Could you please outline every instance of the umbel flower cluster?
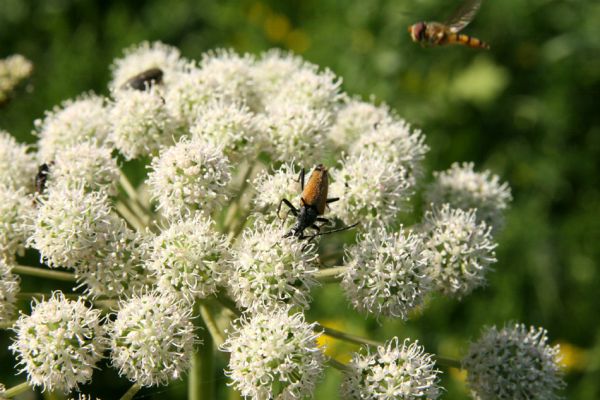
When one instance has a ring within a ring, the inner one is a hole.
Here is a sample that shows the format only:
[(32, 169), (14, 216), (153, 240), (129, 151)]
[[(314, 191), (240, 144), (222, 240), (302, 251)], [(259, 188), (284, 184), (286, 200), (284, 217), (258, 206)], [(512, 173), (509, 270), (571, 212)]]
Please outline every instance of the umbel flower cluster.
[[(351, 308), (378, 321), (390, 318), (409, 320), (434, 294), (460, 299), (484, 285), (495, 261), (496, 236), (511, 198), (509, 186), (489, 171), (478, 171), (472, 163), (455, 163), (446, 171), (427, 173), (421, 164), (429, 149), (423, 136), (387, 106), (344, 94), (339, 77), (292, 54), (274, 50), (255, 56), (220, 50), (205, 53), (200, 61), (185, 60), (176, 48), (160, 43), (143, 43), (128, 49), (113, 63), (106, 96), (88, 92), (55, 106), (32, 124), (39, 142), (30, 147), (15, 141), (8, 132), (0, 130), (0, 324), (12, 337), (10, 348), (19, 363), (14, 370), (27, 376), (27, 384), (3, 390), (6, 398), (28, 388), (69, 393), (90, 382), (100, 365), (112, 366), (133, 385), (124, 398), (131, 398), (139, 388), (164, 385), (186, 376), (192, 399), (214, 395), (215, 374), (203, 372), (218, 348), (229, 364), (224, 372), (234, 390), (252, 399), (292, 399), (312, 397), (326, 367), (339, 369), (345, 374), (339, 396), (350, 399), (433, 399), (441, 396), (440, 367), (466, 368), (468, 385), (475, 399), (554, 399), (562, 385), (557, 348), (549, 346), (545, 330), (518, 325), (486, 329), (462, 361), (431, 354), (416, 339), (395, 337), (382, 344), (322, 326), (305, 314), (312, 302), (311, 290), (319, 285), (339, 283)], [(347, 365), (329, 357), (317, 339), (322, 335), (364, 344)], [(20, 282), (34, 277), (71, 282), (72, 292), (20, 293)], [(39, 255), (39, 266), (23, 266), (26, 249)], [(415, 216), (414, 204), (423, 199), (423, 214)], [(18, 299), (32, 299), (30, 310)]]

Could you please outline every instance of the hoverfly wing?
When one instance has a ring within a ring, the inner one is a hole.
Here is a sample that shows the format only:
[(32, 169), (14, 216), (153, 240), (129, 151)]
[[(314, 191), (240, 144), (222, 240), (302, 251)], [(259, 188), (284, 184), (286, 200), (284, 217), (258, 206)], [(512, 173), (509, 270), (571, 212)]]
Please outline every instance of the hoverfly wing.
[(482, 0), (465, 0), (464, 2), (445, 23), (448, 27), (451, 32), (457, 33), (463, 29), (472, 21), (479, 10)]

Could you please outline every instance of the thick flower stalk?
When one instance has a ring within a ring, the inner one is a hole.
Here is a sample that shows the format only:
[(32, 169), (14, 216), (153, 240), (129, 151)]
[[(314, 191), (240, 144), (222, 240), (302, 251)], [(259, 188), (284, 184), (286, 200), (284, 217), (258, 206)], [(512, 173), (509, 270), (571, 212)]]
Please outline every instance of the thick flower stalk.
[(100, 321), (100, 311), (87, 307), (82, 299), (75, 301), (67, 300), (61, 292), (55, 292), (49, 300), (33, 303), (31, 315), (22, 315), (16, 323), (14, 329), (16, 336), (10, 348), (16, 356), (21, 367), (20, 372), (25, 372), (31, 385), (40, 386), (45, 390), (67, 392), (91, 380), (93, 371), (106, 347), (105, 330)]

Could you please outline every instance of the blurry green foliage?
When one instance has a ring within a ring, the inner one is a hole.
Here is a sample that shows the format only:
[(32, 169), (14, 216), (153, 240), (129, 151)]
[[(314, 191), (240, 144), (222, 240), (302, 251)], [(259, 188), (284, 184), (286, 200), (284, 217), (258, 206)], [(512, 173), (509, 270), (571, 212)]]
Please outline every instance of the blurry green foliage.
[[(444, 170), (454, 161), (473, 160), (480, 169), (489, 168), (511, 184), (515, 200), (499, 238), (497, 271), (489, 276), (489, 286), (458, 302), (435, 297), (423, 312), (407, 323), (366, 319), (347, 307), (339, 289), (328, 286), (318, 290), (309, 316), (354, 332), (383, 340), (392, 336), (419, 338), (430, 351), (458, 358), (484, 325), (513, 320), (547, 327), (552, 341), (564, 343), (567, 371), (567, 399), (600, 399), (600, 321), (598, 294), (600, 277), (600, 2), (580, 0), (509, 0), (484, 2), (479, 15), (465, 31), (492, 44), (488, 52), (459, 47), (424, 49), (410, 42), (406, 26), (419, 20), (444, 20), (461, 1), (419, 0), (362, 0), (242, 1), (178, 0), (94, 1), (80, 0), (0, 0), (0, 56), (19, 52), (32, 60), (36, 67), (30, 88), (0, 112), (0, 125), (24, 141), (33, 142), (32, 121), (63, 100), (90, 89), (105, 94), (111, 60), (120, 55), (123, 48), (143, 40), (160, 40), (179, 47), (184, 55), (194, 59), (210, 48), (232, 47), (241, 52), (257, 53), (275, 46), (295, 50), (311, 61), (330, 68), (343, 77), (346, 91), (387, 102), (415, 126), (424, 130), (432, 150), (427, 158), (428, 170)], [(107, 399), (125, 391), (129, 384), (105, 368), (84, 391)], [(0, 334), (0, 381), (10, 385), (24, 380), (14, 376), (13, 359), (6, 351), (9, 335)], [(445, 399), (465, 399), (464, 377), (454, 370), (444, 374)], [(139, 398), (184, 398), (185, 381), (166, 388), (143, 390)], [(339, 373), (330, 371), (319, 388), (318, 398), (336, 397)], [(333, 341), (334, 352), (341, 345)]]

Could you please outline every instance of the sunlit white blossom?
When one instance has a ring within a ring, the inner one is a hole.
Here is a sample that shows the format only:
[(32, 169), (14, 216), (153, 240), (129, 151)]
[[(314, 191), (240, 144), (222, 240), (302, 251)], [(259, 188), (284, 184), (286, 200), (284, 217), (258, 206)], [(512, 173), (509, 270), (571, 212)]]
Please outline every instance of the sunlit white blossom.
[(425, 352), (424, 346), (419, 345), (417, 341), (411, 342), (409, 338), (401, 342), (395, 337), (384, 345), (377, 347), (377, 351), (372, 353), (368, 346), (363, 347), (362, 353), (355, 353), (349, 364), (350, 371), (346, 373), (341, 387), (342, 399), (400, 399), (404, 400), (423, 399), (435, 399), (439, 397), (442, 391), (439, 385), (439, 371), (435, 369), (435, 362), (432, 355)]
[(357, 99), (351, 99), (340, 108), (335, 121), (328, 133), (329, 139), (338, 147), (346, 149), (353, 143), (363, 135), (373, 130), (379, 125), (391, 121), (393, 117), (393, 113), (386, 104), (377, 105)]
[(15, 138), (6, 131), (0, 130), (0, 184), (14, 189), (23, 188), (29, 191), (33, 190), (34, 182), (34, 178), (37, 172), (37, 167), (34, 156), (28, 152), (28, 146), (18, 143)]
[(66, 299), (61, 292), (55, 292), (49, 300), (39, 302), (34, 299), (31, 315), (21, 315), (14, 326), (16, 336), (10, 348), (17, 357), (21, 372), (27, 373), (27, 379), (33, 386), (42, 386), (43, 390), (68, 392), (91, 380), (93, 371), (106, 346), (105, 331), (100, 322), (100, 311), (88, 308), (82, 299), (75, 301)]
[(467, 383), (475, 400), (527, 400), (531, 399), (540, 400), (555, 400), (563, 398), (556, 392), (564, 386), (560, 363), (559, 346), (549, 346), (547, 332), (544, 328), (527, 327), (522, 324), (514, 324), (499, 330), (495, 327), (487, 328), (476, 342), (472, 343), (467, 354), (462, 361), (463, 368), (467, 370)]
[(109, 335), (112, 363), (126, 378), (143, 386), (165, 385), (173, 380), (180, 379), (190, 366), (190, 358), (196, 338), (194, 332), (194, 326), (191, 320), (191, 309), (184, 300), (167, 291), (163, 293), (154, 292), (134, 296), (129, 299), (121, 301), (114, 321), (109, 326)]
[(299, 179), (300, 169), (295, 168), (293, 162), (282, 164), (278, 170), (274, 171), (262, 171), (257, 175), (253, 181), (253, 185), (256, 191), (256, 195), (253, 200), (260, 210), (270, 208), (274, 211), (283, 198), (291, 201), (300, 195), (301, 188)]
[(4, 59), (0, 60), (0, 104), (7, 102), (10, 98), (14, 89), (25, 79), (30, 76), (33, 69), (33, 64), (23, 56), (19, 54), (15, 54)]
[(250, 318), (242, 317), (222, 347), (224, 351), (231, 353), (226, 374), (233, 380), (233, 385), (243, 396), (255, 399), (294, 399), (312, 397), (317, 382), (322, 375), (325, 358), (321, 350), (317, 347), (316, 340), (319, 334), (314, 332), (315, 324), (308, 324), (301, 313), (289, 314), (288, 308), (283, 308), (267, 314), (257, 314)]
[(0, 326), (1, 326), (13, 320), (16, 310), (17, 295), (20, 290), (20, 277), (12, 272), (12, 266), (0, 256)]
[(32, 197), (26, 195), (25, 190), (22, 188), (16, 190), (0, 183), (0, 258), (11, 259), (17, 254), (22, 255), (25, 248), (25, 243), (31, 232), (31, 220), (34, 214), (34, 209)]

